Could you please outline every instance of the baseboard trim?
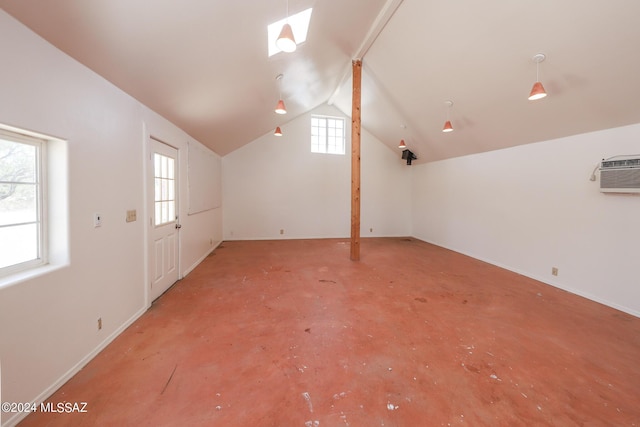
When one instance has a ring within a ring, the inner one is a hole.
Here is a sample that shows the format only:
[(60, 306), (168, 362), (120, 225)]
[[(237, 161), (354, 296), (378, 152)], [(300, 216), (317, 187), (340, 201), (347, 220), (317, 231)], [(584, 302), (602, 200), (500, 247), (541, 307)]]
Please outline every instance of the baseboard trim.
[[(71, 368), (57, 380), (31, 401), (38, 406), (52, 395), (63, 385), (84, 367), (96, 356), (103, 350), (117, 337), (147, 311), (147, 307), (143, 307), (106, 338), (95, 348)], [(29, 415), (28, 413), (18, 413), (2, 423), (2, 427), (15, 427), (21, 421)]]
[(191, 272), (202, 262), (219, 246), (223, 243), (220, 241), (209, 250), (202, 256), (197, 260), (188, 268), (182, 273), (182, 278), (186, 277), (190, 272)]
[(623, 306), (585, 292), (580, 291), (570, 287), (564, 286), (559, 283), (551, 282), (544, 278), (537, 276), (526, 271), (520, 270), (486, 258), (451, 247), (445, 246), (439, 243), (412, 236), (414, 238), (461, 254), (487, 263), (524, 276), (548, 285), (587, 299), (592, 301), (612, 308), (631, 315), (640, 318), (640, 312), (639, 312), (628, 307)]

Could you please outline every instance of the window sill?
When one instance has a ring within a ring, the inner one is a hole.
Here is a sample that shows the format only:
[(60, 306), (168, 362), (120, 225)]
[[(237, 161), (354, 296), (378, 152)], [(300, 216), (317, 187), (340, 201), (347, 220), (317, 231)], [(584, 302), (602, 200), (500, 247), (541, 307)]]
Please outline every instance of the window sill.
[(53, 273), (53, 272), (68, 266), (68, 262), (63, 264), (49, 264), (10, 274), (0, 278), (0, 290), (12, 286), (46, 275)]

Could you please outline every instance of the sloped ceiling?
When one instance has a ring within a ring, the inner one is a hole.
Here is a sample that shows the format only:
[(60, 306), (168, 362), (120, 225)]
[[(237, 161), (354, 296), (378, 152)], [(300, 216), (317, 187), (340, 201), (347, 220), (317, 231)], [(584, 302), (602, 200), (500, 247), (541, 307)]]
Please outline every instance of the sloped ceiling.
[[(47, 40), (185, 130), (222, 156), (271, 131), (279, 124), (286, 133), (286, 122), (328, 101), (349, 116), (351, 109), (350, 63), (355, 56), (363, 58), (362, 126), (394, 149), (403, 138), (421, 163), (640, 122), (640, 2), (629, 0), (523, 0), (491, 0), (483, 2), (467, 0), (289, 0), (290, 14), (313, 7), (308, 39), (293, 53), (267, 57), (266, 25), (286, 17), (286, 0), (205, 1), (201, 0), (0, 0), (0, 7)], [(538, 101), (527, 101), (527, 95), (537, 76), (532, 56), (541, 51), (547, 58), (540, 65), (540, 78), (550, 96)], [(289, 113), (281, 117), (272, 112), (280, 92), (275, 76), (283, 72), (282, 91)], [(455, 130), (444, 135), (440, 129), (449, 114)], [(447, 111), (444, 101), (453, 100), (453, 107)]]

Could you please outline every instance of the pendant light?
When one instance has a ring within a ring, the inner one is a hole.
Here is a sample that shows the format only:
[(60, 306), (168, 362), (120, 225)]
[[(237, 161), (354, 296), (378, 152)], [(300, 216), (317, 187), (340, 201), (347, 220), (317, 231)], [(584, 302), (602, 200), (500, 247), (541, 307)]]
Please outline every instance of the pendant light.
[(281, 98), (278, 102), (276, 107), (274, 111), (278, 114), (285, 114), (287, 113), (286, 108), (282, 99)]
[(528, 100), (535, 100), (543, 98), (547, 96), (547, 94), (542, 84), (539, 79), (539, 63), (545, 60), (546, 56), (541, 53), (537, 53), (539, 54), (534, 55), (532, 59), (536, 64), (536, 81), (533, 86), (529, 95)]
[(444, 125), (442, 131), (446, 133), (451, 132), (454, 130), (450, 119), (450, 111), (453, 105), (453, 101), (448, 100), (444, 102), (446, 106), (447, 104), (447, 120), (446, 120)]
[(291, 25), (288, 23), (289, 11), (289, 4), (287, 0), (287, 6), (286, 15), (287, 19), (276, 41), (276, 45), (281, 51), (285, 52), (290, 53), (295, 51), (297, 46), (293, 33)]
[[(406, 149), (407, 147), (407, 146), (404, 139), (402, 138), (399, 143), (398, 146), (399, 149)], [(400, 127), (403, 131), (403, 135), (405, 131), (406, 133), (406, 128), (407, 128), (406, 124), (402, 123), (401, 125), (400, 123)]]
[(275, 109), (275, 113), (280, 114), (285, 114), (287, 113), (286, 108), (284, 102), (282, 98), (281, 89), (281, 81), (283, 77), (283, 74), (279, 74), (276, 78), (279, 88), (279, 93), (280, 95), (279, 100)]
[(277, 127), (276, 128), (274, 132), (274, 136), (281, 136), (283, 135), (280, 127), (279, 126)]

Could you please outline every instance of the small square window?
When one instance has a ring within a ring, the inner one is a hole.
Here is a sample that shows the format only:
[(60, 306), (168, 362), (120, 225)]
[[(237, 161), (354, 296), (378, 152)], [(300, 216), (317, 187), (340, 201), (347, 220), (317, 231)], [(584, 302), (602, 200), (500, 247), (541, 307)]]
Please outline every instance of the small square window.
[(344, 118), (321, 116), (312, 116), (311, 121), (311, 152), (316, 153), (338, 154), (345, 155), (345, 143)]

